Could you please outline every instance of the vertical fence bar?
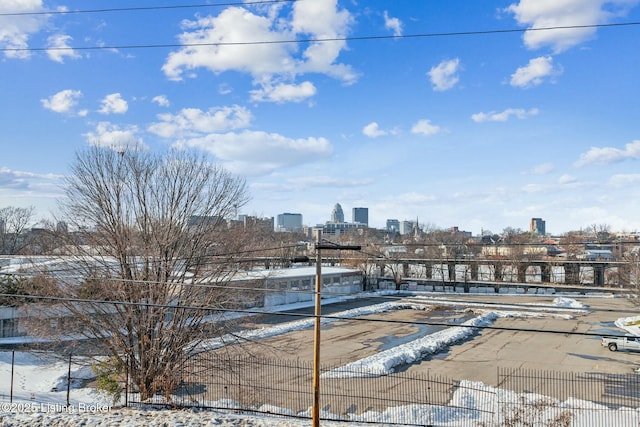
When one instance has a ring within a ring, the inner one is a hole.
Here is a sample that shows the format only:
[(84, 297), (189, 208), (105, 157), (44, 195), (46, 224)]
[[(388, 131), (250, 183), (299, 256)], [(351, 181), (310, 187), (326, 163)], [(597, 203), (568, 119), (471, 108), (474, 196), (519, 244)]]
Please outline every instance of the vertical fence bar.
[(11, 375), (10, 394), (10, 403), (12, 403), (13, 399), (13, 395), (14, 377), (15, 357), (15, 350), (12, 350), (11, 369)]
[(67, 407), (70, 407), (70, 399), (71, 379), (71, 368), (72, 356), (70, 352), (68, 359), (68, 367), (67, 384), (66, 403)]
[(125, 356), (125, 378), (124, 391), (125, 397), (124, 406), (128, 408), (128, 401), (129, 371), (129, 365), (130, 361), (129, 356)]

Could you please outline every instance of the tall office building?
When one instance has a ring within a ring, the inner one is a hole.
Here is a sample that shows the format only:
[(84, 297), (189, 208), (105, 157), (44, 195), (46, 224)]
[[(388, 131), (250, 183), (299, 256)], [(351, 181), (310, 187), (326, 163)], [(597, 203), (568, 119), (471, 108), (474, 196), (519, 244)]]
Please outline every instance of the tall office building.
[(399, 223), (399, 233), (403, 235), (407, 234), (411, 234), (415, 232), (416, 228), (417, 222), (405, 220)]
[(539, 218), (532, 218), (530, 224), (530, 232), (535, 234), (542, 235), (542, 236), (546, 234), (546, 223), (543, 219)]
[(298, 213), (284, 213), (277, 215), (276, 231), (283, 232), (298, 232), (302, 231), (302, 214)]
[(388, 231), (399, 232), (400, 230), (400, 224), (399, 220), (395, 219), (387, 219), (386, 224), (386, 230)]
[(368, 226), (368, 208), (362, 207), (354, 207), (352, 210), (352, 222), (355, 223), (359, 223)]
[(337, 202), (333, 209), (331, 215), (331, 222), (334, 223), (344, 223), (344, 215), (343, 210), (340, 204), (338, 203)]

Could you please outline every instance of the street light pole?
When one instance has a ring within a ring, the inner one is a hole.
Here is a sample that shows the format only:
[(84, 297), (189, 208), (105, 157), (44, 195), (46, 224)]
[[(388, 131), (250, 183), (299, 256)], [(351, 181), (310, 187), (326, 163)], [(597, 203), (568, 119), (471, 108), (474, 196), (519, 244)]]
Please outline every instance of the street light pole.
[(314, 327), (314, 348), (313, 371), (313, 392), (312, 423), (313, 427), (320, 427), (320, 343), (321, 339), (320, 335), (321, 321), (321, 300), (322, 278), (321, 268), (322, 264), (321, 249), (348, 250), (361, 250), (361, 246), (349, 246), (333, 244), (334, 243), (322, 245), (322, 231), (318, 229), (317, 236), (317, 242), (315, 247), (316, 251), (316, 267), (315, 290), (315, 307), (314, 314), (315, 318)]

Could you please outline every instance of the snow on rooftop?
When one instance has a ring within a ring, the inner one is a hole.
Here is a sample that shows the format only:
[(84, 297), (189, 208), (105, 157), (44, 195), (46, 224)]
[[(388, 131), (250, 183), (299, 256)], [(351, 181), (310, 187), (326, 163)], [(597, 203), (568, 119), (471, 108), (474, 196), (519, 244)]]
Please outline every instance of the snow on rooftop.
[[(238, 273), (234, 277), (235, 280), (249, 279), (280, 278), (313, 277), (316, 275), (316, 266), (295, 266), (294, 267), (282, 269), (263, 269), (246, 271)], [(322, 266), (321, 271), (322, 275), (346, 274), (353, 273), (359, 274), (361, 270), (341, 267), (329, 266)]]

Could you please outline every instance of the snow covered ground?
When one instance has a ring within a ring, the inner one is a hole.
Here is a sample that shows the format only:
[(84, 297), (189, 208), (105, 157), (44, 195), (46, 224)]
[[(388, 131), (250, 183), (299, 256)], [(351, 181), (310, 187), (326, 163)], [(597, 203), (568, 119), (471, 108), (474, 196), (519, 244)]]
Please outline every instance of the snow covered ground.
[[(215, 402), (215, 406), (231, 408), (227, 411), (157, 410), (112, 407), (109, 398), (89, 388), (83, 388), (73, 382), (67, 407), (67, 362), (32, 353), (14, 352), (13, 391), (11, 382), (12, 352), (1, 352), (0, 357), (0, 426), (60, 425), (71, 426), (160, 426), (192, 426), (207, 425), (230, 426), (309, 426), (309, 419), (285, 418), (270, 415), (240, 414), (230, 409), (241, 409), (236, 402), (228, 401)], [(447, 406), (412, 405), (390, 408), (382, 412), (368, 412), (351, 415), (346, 424), (352, 426), (401, 422), (409, 425), (468, 426), (501, 426), (519, 417), (532, 425), (548, 425), (549, 420), (570, 419), (573, 427), (594, 426), (638, 426), (640, 422), (639, 408), (626, 408), (611, 410), (597, 404), (571, 399), (561, 401), (527, 393), (522, 395), (469, 381), (463, 380)], [(354, 367), (371, 375), (387, 375), (398, 367), (439, 351), (453, 343), (472, 338), (476, 327), (489, 325), (499, 317), (555, 316), (569, 319), (576, 311), (583, 312), (589, 308), (574, 299), (561, 296), (555, 299), (552, 306), (533, 303), (528, 305), (526, 310), (517, 311), (514, 306), (502, 305), (463, 304), (472, 309), (475, 316), (465, 322), (343, 366), (324, 374), (331, 377), (349, 377)], [(414, 298), (412, 303), (386, 303), (335, 313), (333, 317), (348, 318), (391, 310), (411, 308), (421, 309), (430, 304), (461, 304), (441, 297), (426, 296)], [(246, 338), (259, 339), (313, 327), (313, 319), (305, 319), (242, 333)], [(71, 377), (80, 380), (91, 376), (90, 369), (73, 363)], [(616, 325), (636, 332), (639, 317), (618, 319)], [(288, 409), (264, 407), (257, 410), (306, 417), (311, 413), (291, 414)], [(229, 340), (219, 339), (208, 342), (201, 350), (219, 347)], [(322, 421), (323, 426), (346, 425), (343, 423)], [(324, 414), (329, 418), (339, 418), (334, 414)], [(337, 319), (325, 318), (323, 322), (331, 322)], [(13, 401), (8, 400), (12, 391)], [(281, 307), (287, 311), (293, 307)]]

